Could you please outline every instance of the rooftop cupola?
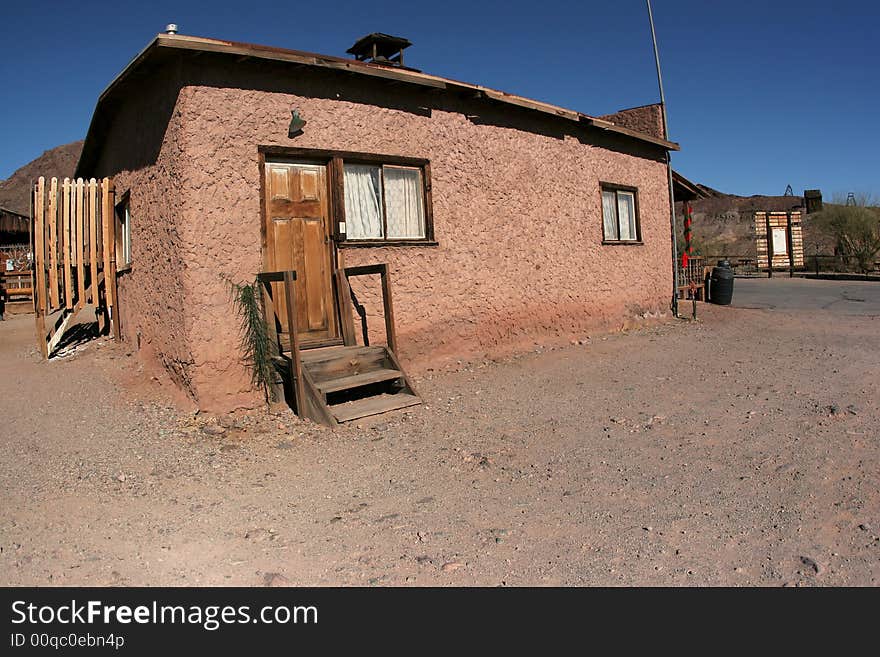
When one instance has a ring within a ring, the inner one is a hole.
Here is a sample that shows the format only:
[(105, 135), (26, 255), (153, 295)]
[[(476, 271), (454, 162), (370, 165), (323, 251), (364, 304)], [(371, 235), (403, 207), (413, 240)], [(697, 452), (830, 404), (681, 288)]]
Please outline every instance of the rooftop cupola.
[(404, 67), (403, 50), (412, 45), (410, 41), (401, 37), (397, 37), (381, 33), (371, 33), (361, 38), (347, 50), (347, 53), (354, 55), (357, 60), (372, 63), (389, 66)]

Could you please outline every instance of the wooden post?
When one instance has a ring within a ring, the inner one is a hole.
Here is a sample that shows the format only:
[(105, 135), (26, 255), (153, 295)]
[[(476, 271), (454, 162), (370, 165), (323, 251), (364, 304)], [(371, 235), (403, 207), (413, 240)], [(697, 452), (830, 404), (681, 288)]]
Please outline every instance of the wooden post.
[(296, 271), (284, 271), (284, 290), (287, 308), (287, 313), (291, 358), (290, 371), (297, 404), (297, 412), (300, 417), (307, 417), (305, 393), (302, 377), (299, 346), (298, 329), (296, 323), (296, 298), (295, 289)]
[[(277, 327), (275, 317), (275, 309), (273, 300), (271, 283), (264, 281), (258, 276), (259, 289), (261, 294), (262, 300), (263, 319), (266, 325), (268, 337), (273, 340), (277, 347), (279, 355), (283, 354), (283, 349)], [(283, 404), (285, 400), (283, 382), (277, 375), (277, 371), (273, 369), (275, 383), (271, 386), (271, 395), (270, 406), (273, 407), (278, 404)]]
[(76, 198), (75, 210), (76, 226), (76, 241), (75, 245), (76, 249), (77, 285), (77, 301), (76, 308), (81, 309), (85, 304), (85, 263), (84, 244), (85, 240), (84, 203), (84, 182), (82, 178), (75, 180)]
[(109, 279), (111, 250), (115, 247), (113, 243), (108, 241), (110, 233), (110, 229), (109, 224), (114, 220), (112, 206), (110, 205), (108, 180), (104, 178), (101, 182), (101, 232), (102, 254), (102, 268), (104, 276), (104, 296), (105, 312), (109, 321), (110, 316), (109, 312), (110, 292)]
[(53, 309), (58, 308), (60, 304), (58, 280), (58, 191), (57, 178), (53, 177), (50, 182), (49, 191), (47, 224), (48, 222), (48, 254), (49, 274), (48, 278), (49, 290), (49, 306)]
[(106, 225), (105, 250), (105, 291), (114, 339), (119, 340), (121, 335), (120, 322), (117, 293), (115, 219), (115, 186), (111, 179), (105, 177), (102, 182), (103, 190), (104, 213)]
[(348, 280), (344, 272), (344, 261), (343, 254), (339, 252), (337, 261), (338, 267), (335, 272), (336, 284), (337, 303), (344, 343), (347, 346), (352, 346), (356, 344), (351, 305), (351, 298), (349, 284)]
[(35, 320), (38, 344), (44, 359), (48, 359), (48, 347), (46, 336), (45, 314), (46, 310), (46, 281), (45, 258), (45, 234), (44, 193), (45, 179), (40, 177), (35, 187), (32, 208), (34, 231), (34, 270), (35, 274), (34, 287), (34, 298)]
[(260, 277), (262, 287), (261, 291), (263, 300), (264, 321), (266, 322), (267, 332), (269, 336), (275, 343), (278, 349), (279, 354), (283, 353), (283, 347), (281, 339), (281, 334), (278, 329), (278, 324), (281, 318), (278, 317), (273, 296), (273, 290), (271, 282), (265, 280)]
[(381, 279), (385, 320), (386, 336), (387, 346), (392, 353), (397, 353), (397, 343), (390, 283), (387, 264), (383, 264), (381, 271)]
[(789, 262), (789, 270), (790, 278), (793, 278), (794, 270), (794, 257), (793, 250), (792, 227), (791, 211), (786, 212), (787, 218), (786, 234)]
[(772, 278), (773, 272), (773, 256), (772, 241), (771, 220), (770, 218), (771, 214), (769, 211), (765, 213), (766, 233), (768, 268), (768, 278)]
[(98, 200), (96, 179), (90, 178), (88, 185), (89, 213), (89, 259), (91, 302), (97, 307), (99, 302), (98, 295), (97, 230), (97, 208)]
[(71, 263), (72, 247), (71, 214), (71, 204), (72, 190), (70, 178), (65, 178), (62, 185), (62, 203), (63, 215), (62, 219), (63, 227), (63, 278), (65, 301), (64, 305), (67, 310), (73, 310), (73, 284)]

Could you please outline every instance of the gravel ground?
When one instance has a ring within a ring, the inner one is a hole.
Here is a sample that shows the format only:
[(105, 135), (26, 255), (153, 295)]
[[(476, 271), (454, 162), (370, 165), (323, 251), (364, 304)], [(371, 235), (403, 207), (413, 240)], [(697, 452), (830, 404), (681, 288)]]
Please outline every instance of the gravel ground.
[(126, 346), (97, 340), (56, 361), (42, 363), (32, 345), (32, 318), (16, 316), (0, 325), (0, 491), (0, 585), (877, 585), (880, 572), (880, 446), (877, 433), (880, 362), (879, 316), (701, 306), (699, 322), (677, 322), (609, 336), (594, 335), (566, 348), (537, 347), (534, 353), (502, 362), (463, 364), (457, 372), (429, 372), (415, 382), (427, 405), (332, 430), (300, 421), (290, 413), (206, 417), (172, 407), (165, 385), (144, 375)]

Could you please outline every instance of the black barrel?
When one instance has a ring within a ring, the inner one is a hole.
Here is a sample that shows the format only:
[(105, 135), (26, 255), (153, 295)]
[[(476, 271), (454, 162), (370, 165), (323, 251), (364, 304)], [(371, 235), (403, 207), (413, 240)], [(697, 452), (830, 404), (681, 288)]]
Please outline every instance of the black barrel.
[(734, 283), (734, 275), (729, 263), (727, 260), (720, 260), (717, 266), (713, 267), (710, 277), (709, 294), (709, 302), (720, 305), (730, 305), (732, 300)]

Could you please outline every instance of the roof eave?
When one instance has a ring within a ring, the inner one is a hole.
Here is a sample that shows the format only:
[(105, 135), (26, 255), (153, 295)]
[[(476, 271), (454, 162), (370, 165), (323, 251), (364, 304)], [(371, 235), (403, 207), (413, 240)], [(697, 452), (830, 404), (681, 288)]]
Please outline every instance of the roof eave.
[(452, 91), (463, 90), (500, 102), (552, 115), (657, 146), (669, 150), (680, 150), (680, 146), (676, 143), (623, 127), (604, 120), (561, 107), (477, 85), (457, 81), (407, 69), (394, 69), (354, 60), (299, 51), (175, 34), (157, 34), (108, 85), (98, 98), (75, 175), (86, 175), (84, 169), (88, 160), (94, 139), (96, 117), (101, 107), (113, 90), (150, 56), (153, 51), (162, 48), (208, 52), (279, 61), (343, 71), (436, 89)]

